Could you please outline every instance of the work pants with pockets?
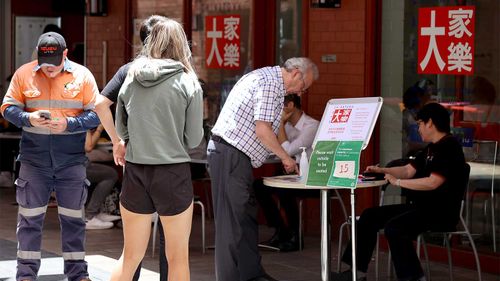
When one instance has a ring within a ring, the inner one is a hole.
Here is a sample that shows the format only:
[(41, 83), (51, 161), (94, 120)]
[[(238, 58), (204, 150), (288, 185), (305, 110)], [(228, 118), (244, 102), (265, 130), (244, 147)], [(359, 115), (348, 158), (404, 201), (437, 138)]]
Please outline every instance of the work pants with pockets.
[(19, 178), (16, 181), (16, 200), (19, 205), (17, 231), (18, 246), (17, 261), (17, 280), (36, 280), (40, 265), (42, 232), (43, 224), (51, 192), (55, 190), (58, 206), (58, 214), (61, 228), (62, 254), (64, 261), (64, 272), (67, 276), (69, 281), (78, 281), (88, 277), (87, 264), (84, 259), (85, 255), (85, 222), (83, 218), (83, 206), (86, 200), (88, 183), (86, 177), (85, 166), (82, 164), (66, 167), (56, 170), (50, 167), (36, 167), (27, 163), (21, 163)]

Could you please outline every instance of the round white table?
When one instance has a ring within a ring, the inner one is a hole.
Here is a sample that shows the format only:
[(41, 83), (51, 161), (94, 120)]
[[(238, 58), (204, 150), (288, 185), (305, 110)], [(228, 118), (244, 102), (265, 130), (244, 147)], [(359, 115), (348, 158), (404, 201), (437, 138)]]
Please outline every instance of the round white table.
[[(306, 186), (304, 182), (301, 181), (299, 176), (295, 175), (283, 175), (285, 176), (265, 177), (263, 180), (264, 185), (278, 188), (299, 189), (320, 189), (321, 219), (321, 276), (323, 281), (327, 281), (330, 280), (330, 266), (331, 262), (330, 245), (330, 214), (329, 193), (331, 189), (336, 189), (336, 187), (320, 186)], [(380, 187), (388, 182), (385, 180), (381, 180), (377, 181), (358, 181), (356, 188)], [(351, 238), (352, 256), (352, 264), (353, 280), (356, 280), (356, 240)], [(351, 218), (355, 218), (355, 189), (351, 189)], [(355, 233), (355, 223), (351, 223), (351, 229), (352, 237), (356, 237)]]
[(488, 163), (468, 162), (466, 162), (470, 165), (471, 169), (470, 174), (470, 179), (482, 179), (493, 180), (500, 177), (500, 165), (496, 165)]

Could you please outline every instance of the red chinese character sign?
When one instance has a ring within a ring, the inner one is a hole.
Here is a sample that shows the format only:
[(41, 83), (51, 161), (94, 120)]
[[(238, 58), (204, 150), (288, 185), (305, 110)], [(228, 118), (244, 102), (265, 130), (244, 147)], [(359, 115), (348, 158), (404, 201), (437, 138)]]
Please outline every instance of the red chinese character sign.
[(331, 119), (331, 123), (347, 123), (348, 120), (352, 110), (352, 108), (347, 108), (343, 109), (335, 109)]
[(442, 7), (420, 8), (418, 20), (418, 64), (417, 66), (419, 74), (439, 74), (472, 75), (474, 72), (474, 38), (475, 6), (451, 6), (449, 7)]
[(207, 68), (215, 68), (238, 69), (240, 68), (240, 25), (241, 19), (239, 15), (225, 15), (221, 16), (205, 16), (206, 30), (205, 59)]

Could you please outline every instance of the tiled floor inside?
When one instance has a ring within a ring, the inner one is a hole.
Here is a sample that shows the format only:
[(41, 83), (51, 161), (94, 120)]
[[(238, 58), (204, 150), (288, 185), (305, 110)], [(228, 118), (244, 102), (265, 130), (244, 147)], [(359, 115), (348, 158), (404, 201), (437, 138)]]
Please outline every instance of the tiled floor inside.
[[(321, 280), (320, 273), (320, 241), (318, 236), (305, 236), (305, 249), (299, 252), (285, 253), (280, 253), (262, 249), (262, 264), (268, 273), (279, 280), (299, 281), (306, 281)], [(108, 230), (97, 230), (87, 231), (87, 259), (93, 280), (106, 280), (122, 250), (122, 230), (116, 227)], [(15, 204), (15, 188), (0, 187), (0, 281), (14, 280), (15, 271), (16, 241), (15, 233), (17, 208)], [(43, 276), (39, 279), (48, 281), (65, 280), (62, 274), (62, 263), (60, 246), (59, 225), (56, 208), (49, 208), (45, 222), (42, 246), (43, 250), (43, 257), (41, 273)], [(196, 281), (208, 281), (215, 280), (214, 267), (214, 250), (209, 250), (203, 255), (201, 248), (201, 218), (199, 214), (195, 214), (190, 248), (191, 280)], [(146, 270), (139, 280), (159, 280), (155, 272), (158, 272), (158, 256), (151, 257), (151, 245), (143, 262), (143, 266)], [(477, 280), (477, 275), (475, 270), (461, 268), (454, 266), (454, 281), (470, 281)], [(449, 280), (447, 265), (438, 263), (431, 263), (432, 281)], [(214, 239), (214, 227), (213, 220), (207, 220), (206, 226), (207, 232), (207, 244), (211, 244)], [(389, 280), (386, 269), (387, 254), (382, 252), (380, 280)], [(273, 233), (271, 229), (261, 225), (259, 232), (263, 241)], [(483, 273), (483, 281), (496, 281), (500, 280), (499, 276)], [(336, 258), (337, 248), (333, 244), (332, 251), (332, 268), (335, 269), (337, 262)], [(367, 280), (375, 280), (373, 266), (371, 266)]]

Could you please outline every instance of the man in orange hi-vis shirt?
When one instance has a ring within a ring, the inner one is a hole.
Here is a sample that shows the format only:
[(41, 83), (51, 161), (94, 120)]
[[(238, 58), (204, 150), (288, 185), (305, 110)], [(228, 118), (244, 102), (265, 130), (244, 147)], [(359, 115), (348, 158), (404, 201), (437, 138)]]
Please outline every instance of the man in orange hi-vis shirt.
[(85, 223), (82, 213), (87, 194), (87, 184), (85, 167), (86, 159), (84, 148), (86, 131), (97, 126), (99, 122), (97, 115), (92, 111), (98, 90), (94, 77), (87, 68), (71, 61), (67, 57), (66, 41), (59, 33), (49, 32), (41, 35), (37, 45), (38, 59), (22, 66), (15, 72), (0, 109), (6, 120), (23, 129), (18, 160), (22, 163), (17, 181), (16, 200), (19, 205), (17, 231), (18, 246), (17, 257), (17, 271), (16, 280), (36, 280), (40, 265), (42, 228), (49, 198), (52, 191), (56, 193), (61, 230), (64, 271), (70, 281), (90, 280), (87, 271), (87, 264), (84, 259)]

